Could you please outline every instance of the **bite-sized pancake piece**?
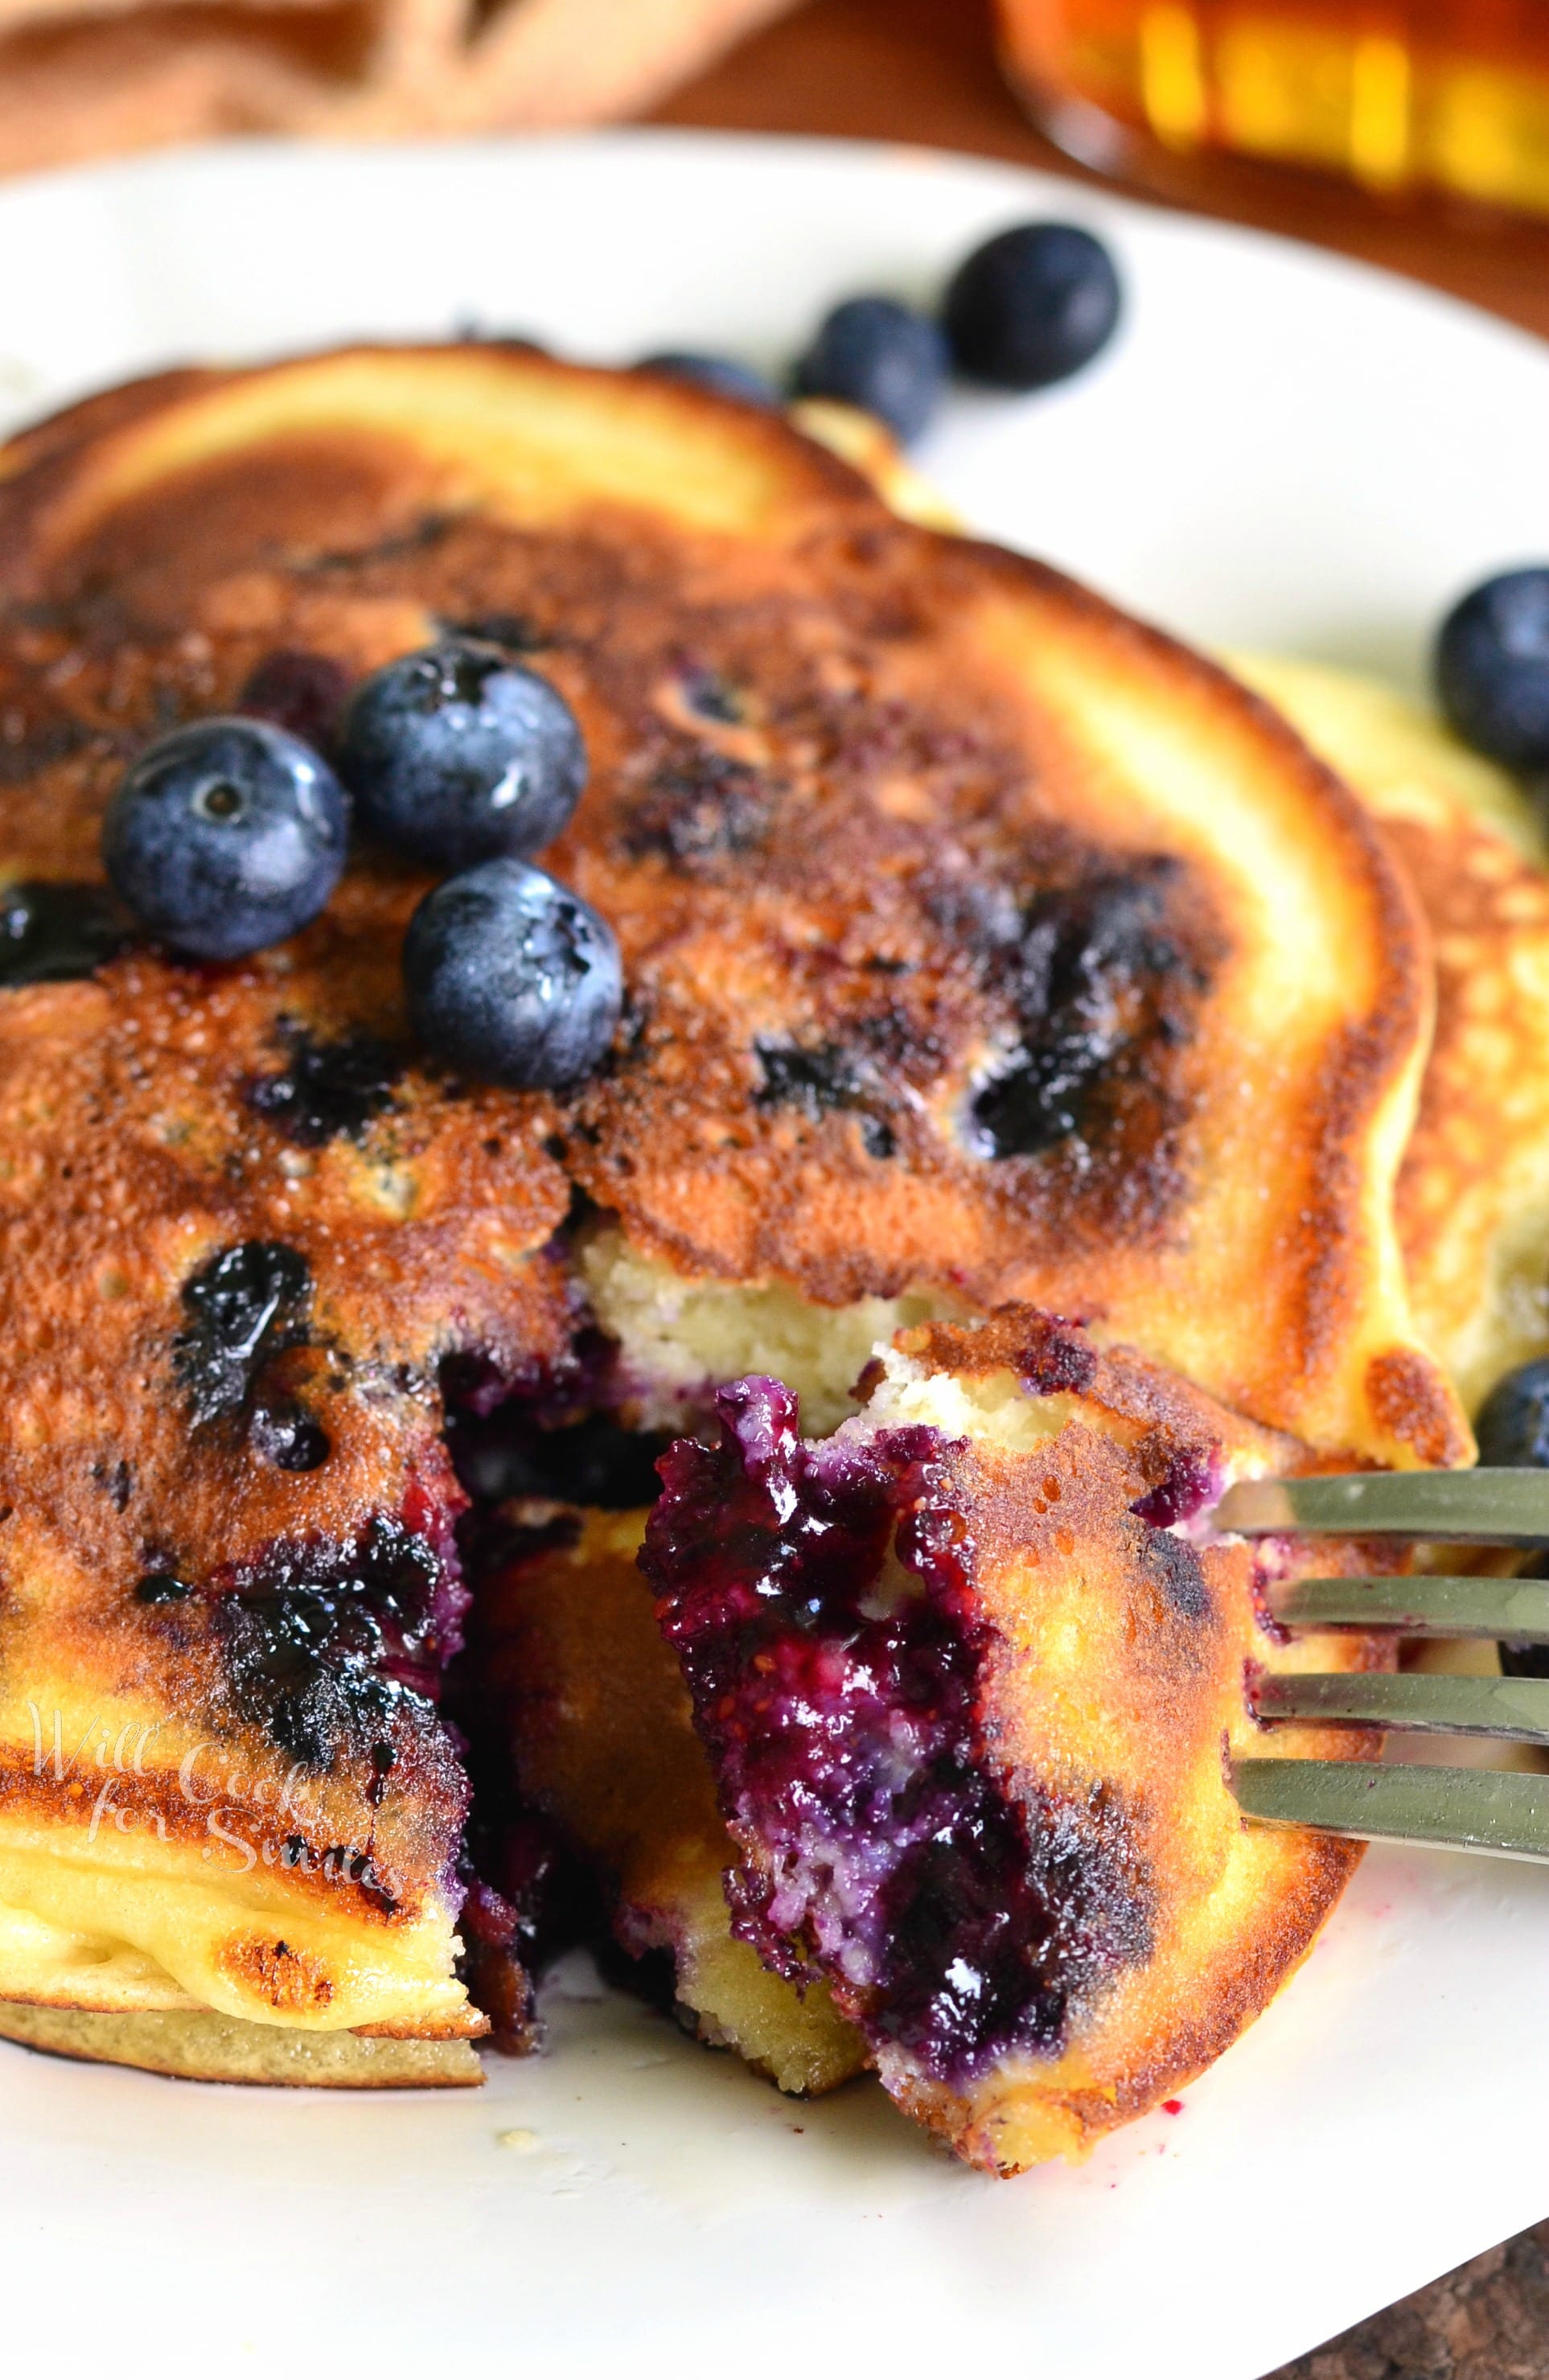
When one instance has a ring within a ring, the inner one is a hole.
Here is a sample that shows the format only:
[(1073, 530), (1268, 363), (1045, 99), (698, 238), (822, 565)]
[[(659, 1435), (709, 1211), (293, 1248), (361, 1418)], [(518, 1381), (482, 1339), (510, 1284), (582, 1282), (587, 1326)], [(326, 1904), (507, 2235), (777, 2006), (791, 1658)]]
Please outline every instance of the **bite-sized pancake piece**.
[(1428, 1030), (1428, 962), (1408, 893), (1359, 808), (1271, 715), (1210, 666), (1035, 564), (896, 518), (855, 474), (777, 419), (650, 375), (587, 372), (523, 350), (354, 351), (262, 370), (175, 379), (19, 441), (0, 480), (0, 704), (7, 722), (9, 865), (35, 876), (91, 873), (99, 812), (122, 762), (159, 726), (230, 703), (283, 647), (352, 677), (451, 624), (517, 647), (575, 703), (588, 741), (593, 783), (550, 861), (609, 917), (623, 944), (630, 1001), (611, 1062), (551, 1119), (566, 1172), (643, 1257), (708, 1292), (777, 1288), (823, 1309), (915, 1297), (938, 1312), (1028, 1295), (1144, 1346), (1263, 1420), (1379, 1460), (1445, 1462), (1467, 1451), (1460, 1415), (1410, 1327), (1389, 1206)]
[(1410, 878), (1431, 927), (1437, 966), (1437, 1022), (1416, 1121), (1398, 1182), (1397, 1214), (1415, 1318), (1425, 1340), (1448, 1367), (1470, 1413), (1507, 1369), (1549, 1350), (1549, 879), (1543, 827), (1532, 803), (1506, 773), (1460, 745), (1435, 715), (1388, 688), (1345, 672), (1247, 658), (1233, 664), (1272, 699), (1373, 808)]
[(1358, 1669), (1387, 1660), (1387, 1650), (1351, 1634), (1287, 1641), (1262, 1618), (1265, 1579), (1350, 1560), (1354, 1550), (1217, 1538), (1209, 1512), (1231, 1479), (1306, 1465), (1307, 1451), (1241, 1422), (1187, 1384), (1047, 1316), (1010, 1307), (978, 1329), (930, 1324), (899, 1335), (862, 1414), (823, 1441), (802, 1441), (794, 1398), (774, 1380), (746, 1380), (721, 1392), (719, 1444), (679, 1441), (665, 1458), (643, 1560), (666, 1635), (677, 1648), (737, 1857), (726, 1881), (733, 1934), (792, 1982), (826, 1983), (894, 2098), (972, 2162), (999, 2173), (1071, 2155), (1196, 2075), (1259, 2012), (1305, 1953), (1359, 1855), (1348, 1843), (1247, 1828), (1227, 1783), (1232, 1755), (1371, 1755), (1370, 1740), (1308, 1729), (1261, 1731), (1250, 1709), (1253, 1676), (1266, 1668)]
[(497, 1558), (481, 1572), (470, 1648), (485, 1708), (501, 1732), (519, 1794), (557, 1826), (564, 1843), (598, 1879), (617, 1939), (630, 1954), (670, 1953), (678, 2010), (706, 2042), (731, 2046), (787, 2092), (821, 2092), (843, 2081), (865, 2064), (865, 2046), (819, 1981), (802, 1987), (769, 1971), (731, 1930), (721, 1877), (732, 1856), (677, 1661), (660, 1633), (637, 1559), (647, 1515), (514, 1504), (501, 1512)]

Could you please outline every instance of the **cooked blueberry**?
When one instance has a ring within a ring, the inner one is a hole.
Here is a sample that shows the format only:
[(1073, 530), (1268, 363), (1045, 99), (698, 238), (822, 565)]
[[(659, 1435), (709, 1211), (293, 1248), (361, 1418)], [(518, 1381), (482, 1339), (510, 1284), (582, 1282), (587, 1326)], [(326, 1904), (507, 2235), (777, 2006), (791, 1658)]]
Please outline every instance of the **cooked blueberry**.
[(1528, 770), (1549, 768), (1549, 565), (1503, 574), (1476, 587), (1458, 603), (1441, 625), (1436, 650), (1436, 677), (1443, 708), (1460, 738), (1509, 768)]
[(878, 416), (905, 443), (916, 438), (927, 425), (945, 387), (949, 360), (946, 343), (938, 325), (896, 301), (882, 297), (862, 297), (844, 301), (826, 317), (814, 341), (796, 365), (794, 382), (798, 395), (839, 399)]
[(229, 1246), (207, 1261), (184, 1284), (181, 1294), (188, 1322), (174, 1342), (174, 1363), (196, 1423), (202, 1424), (239, 1410), (248, 1398), (260, 1367), (272, 1355), (305, 1337), (305, 1313), (311, 1288), (310, 1269), (300, 1252), (281, 1242), (250, 1241)]
[(492, 644), (450, 638), (388, 664), (365, 681), (349, 704), (342, 734), (338, 765), (365, 824), (386, 842), (428, 864), (461, 869), (500, 856), (526, 857), (553, 839), (569, 820), (587, 780), (587, 758), (579, 727), (566, 701), (548, 681)]
[(84, 978), (119, 953), (130, 937), (129, 921), (107, 889), (76, 882), (21, 881), (7, 885), (0, 894), (0, 986), (12, 987)]
[(520, 1088), (554, 1088), (578, 1080), (593, 1071), (611, 1039), (622, 1005), (622, 967), (611, 929), (585, 902), (540, 870), (514, 858), (501, 858), (457, 876), (430, 892), (413, 914), (404, 947), (404, 970), (411, 1023), (427, 1048), (451, 1064), (484, 1079)]
[(280, 1403), (260, 1405), (254, 1414), (248, 1435), (257, 1451), (281, 1470), (302, 1473), (317, 1470), (329, 1459), (333, 1447), (325, 1429), (297, 1405), (288, 1401)]
[(151, 930), (180, 952), (206, 960), (231, 960), (280, 941), (309, 923), (326, 905), (345, 863), (349, 817), (347, 800), (325, 762), (310, 747), (281, 729), (252, 719), (211, 719), (175, 730), (148, 747), (125, 776), (108, 808), (103, 830), (103, 862), (115, 889)]
[(350, 688), (351, 674), (328, 655), (304, 650), (281, 650), (271, 654), (256, 666), (243, 686), (236, 707), (243, 715), (264, 718), (322, 752), (330, 748)]
[(966, 259), (949, 285), (943, 316), (955, 363), (967, 375), (1000, 386), (1024, 392), (1052, 384), (1079, 370), (1105, 346), (1117, 325), (1121, 303), (1119, 277), (1107, 249), (1086, 230), (1057, 222), (1016, 225), (990, 238)]
[(335, 1767), (342, 1750), (381, 1770), (377, 1751), (395, 1719), (411, 1726), (425, 1723), (445, 1658), (457, 1648), (466, 1595), (430, 1543), (391, 1523), (378, 1521), (358, 1544), (333, 1545), (325, 1540), (281, 1541), (257, 1567), (214, 1598), (213, 1614), (232, 1704), (241, 1719), (260, 1727), (292, 1758), (326, 1771)]
[(693, 382), (717, 394), (767, 408), (778, 407), (780, 397), (770, 382), (750, 368), (727, 358), (691, 351), (663, 351), (643, 358), (638, 369)]
[(154, 1572), (142, 1575), (134, 1590), (137, 1601), (146, 1604), (160, 1604), (187, 1600), (192, 1588), (175, 1574), (167, 1572)]
[(300, 1026), (282, 1028), (287, 1062), (280, 1071), (255, 1078), (246, 1087), (247, 1103), (288, 1141), (304, 1148), (320, 1148), (336, 1136), (358, 1137), (377, 1115), (393, 1106), (395, 1086), (403, 1069), (402, 1055), (364, 1027), (352, 1028), (333, 1040), (321, 1040)]
[(1530, 1361), (1508, 1373), (1495, 1386), (1479, 1414), (1475, 1426), (1481, 1464), (1491, 1467), (1549, 1467), (1549, 1356)]

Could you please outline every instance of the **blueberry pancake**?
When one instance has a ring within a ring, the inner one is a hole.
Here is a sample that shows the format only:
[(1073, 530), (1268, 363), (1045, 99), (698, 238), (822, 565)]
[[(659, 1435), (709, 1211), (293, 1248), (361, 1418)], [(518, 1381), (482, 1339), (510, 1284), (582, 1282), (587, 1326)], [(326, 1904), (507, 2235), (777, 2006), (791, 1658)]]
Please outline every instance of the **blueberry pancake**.
[(607, 1257), (594, 1253), (589, 1293), (642, 1372), (687, 1332), (670, 1371), (745, 1369), (756, 1348), (722, 1366), (749, 1287), (788, 1302), (796, 1332), (850, 1310), (863, 1352), (882, 1318), (1029, 1296), (1137, 1342), (1267, 1424), (1381, 1461), (1457, 1460), (1467, 1445), (1456, 1404), (1411, 1332), (1388, 1208), (1429, 1028), (1423, 930), (1361, 810), (1271, 716), (1207, 665), (1028, 561), (900, 520), (846, 468), (772, 417), (649, 375), (585, 372), (523, 350), (349, 351), (259, 372), (175, 376), (67, 415), (10, 448), (0, 499), (11, 867), (51, 879), (92, 868), (100, 808), (115, 769), (150, 730), (231, 702), (281, 649), (347, 679), (452, 624), (514, 640), (572, 700), (591, 752), (592, 788), (551, 864), (611, 921), (623, 947), (631, 1005), (615, 1060), (553, 1120), (567, 1175), (619, 1228), (628, 1268), (614, 1305)]
[[(190, 2070), (337, 2080), (470, 2079), (487, 2009), (514, 2041), (527, 2029), (521, 1830), (469, 1864), (466, 1739), (440, 1711), (486, 1563), (488, 1503), (620, 1501), (554, 1479), (600, 1420), (616, 1439), (702, 1412), (716, 1383), (759, 1366), (802, 1391), (813, 1427), (839, 1422), (872, 1343), (902, 1323), (1029, 1295), (1091, 1319), (1326, 1451), (1404, 1463), (1456, 1459), (1467, 1438), (1449, 1391), (1410, 1332), (1388, 1207), (1427, 1028), (1424, 943), (1406, 892), (1357, 806), (1267, 712), (1219, 674), (1036, 565), (896, 519), (846, 467), (772, 418), (647, 375), (580, 371), (517, 348), (351, 352), (255, 372), (179, 374), (95, 400), (13, 443), (0, 459), (0, 1261), (9, 1293), (0, 1379), (0, 1998), (27, 2038)], [(327, 749), (360, 675), (450, 633), (526, 659), (575, 709), (591, 783), (548, 863), (612, 925), (628, 986), (620, 1034), (592, 1079), (563, 1093), (496, 1091), (428, 1061), (406, 1030), (400, 949), (430, 876), (362, 838), (325, 913), (293, 940), (222, 965), (167, 956), (106, 897), (98, 855), (105, 804), (151, 739), (213, 713), (260, 712)]]
[[(1385, 1657), (1351, 1634), (1290, 1644), (1263, 1620), (1265, 1578), (1327, 1565), (1329, 1548), (1255, 1548), (1211, 1531), (1211, 1506), (1231, 1479), (1304, 1465), (1307, 1451), (1245, 1424), (1159, 1367), (1030, 1309), (1009, 1307), (982, 1327), (927, 1325), (900, 1333), (863, 1410), (826, 1440), (802, 1441), (795, 1399), (773, 1379), (748, 1379), (720, 1391), (719, 1443), (679, 1441), (666, 1458), (642, 1561), (684, 1675), (737, 1855), (726, 1882), (733, 1938), (846, 2016), (891, 2095), (972, 2162), (1002, 2173), (1086, 2145), (1188, 2081), (1236, 2036), (1300, 1961), (1359, 1854), (1349, 1844), (1244, 1828), (1226, 1780), (1230, 1755), (1249, 1750), (1338, 1756), (1358, 1743), (1305, 1729), (1261, 1740), (1251, 1709), (1253, 1676), (1277, 1667), (1361, 1668)], [(691, 1960), (707, 1962), (683, 1891)]]

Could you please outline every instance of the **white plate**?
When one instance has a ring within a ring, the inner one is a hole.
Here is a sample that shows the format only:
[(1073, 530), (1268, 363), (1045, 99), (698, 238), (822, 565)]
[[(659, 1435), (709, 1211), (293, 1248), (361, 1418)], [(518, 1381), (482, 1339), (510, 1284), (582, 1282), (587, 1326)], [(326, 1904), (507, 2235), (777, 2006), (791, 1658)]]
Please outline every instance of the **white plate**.
[[(354, 2098), (205, 2089), (0, 2050), (0, 2262), (16, 2368), (212, 2374), (347, 2369), (379, 2379), (618, 2365), (633, 2373), (975, 2370), (992, 2354), (1049, 2380), (1248, 2380), (1549, 2210), (1542, 2143), (1549, 2136), (1549, 1872), (1374, 1853), (1300, 1979), (1183, 2105), (1115, 2136), (1088, 2164), (998, 2185), (948, 2165), (866, 2085), (804, 2107), (572, 1972), (550, 1991), (551, 2055), (492, 2067), (485, 2093)], [(956, 398), (919, 459), (976, 525), (1047, 554), (1192, 637), (1372, 662), (1414, 676), (1440, 607), (1484, 570), (1549, 552), (1549, 353), (1521, 334), (1369, 271), (1254, 236), (1153, 213), (995, 164), (842, 146), (631, 133), (601, 139), (357, 152), (248, 146), (72, 173), (0, 190), (0, 402), (12, 420), (124, 374), (180, 358), (249, 356), (357, 334), (440, 334), (468, 315), (602, 358), (690, 343), (784, 358), (824, 303), (860, 286), (927, 294), (971, 240), (1008, 220), (1048, 211), (1093, 224), (1115, 243), (1130, 296), (1124, 334), (1089, 376), (1034, 400)]]

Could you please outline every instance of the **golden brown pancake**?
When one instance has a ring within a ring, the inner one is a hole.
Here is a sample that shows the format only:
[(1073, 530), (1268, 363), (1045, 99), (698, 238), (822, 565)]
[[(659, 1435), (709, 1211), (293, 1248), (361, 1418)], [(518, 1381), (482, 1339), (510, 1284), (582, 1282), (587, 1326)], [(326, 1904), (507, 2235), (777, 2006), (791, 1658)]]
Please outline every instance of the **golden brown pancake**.
[[(467, 1780), (435, 1700), (464, 1619), (444, 1410), (506, 1401), (541, 1429), (602, 1398), (644, 1419), (799, 1340), (837, 1402), (880, 1323), (1031, 1293), (1133, 1340), (1268, 1420), (1369, 1460), (1448, 1460), (1467, 1444), (1456, 1406), (1411, 1333), (1387, 1209), (1427, 1028), (1424, 942), (1406, 892), (1360, 809), (1273, 717), (1220, 674), (1037, 565), (897, 520), (846, 467), (774, 419), (648, 376), (582, 371), (522, 350), (360, 350), (258, 372), (178, 374), (96, 400), (14, 443), (0, 459), (0, 870), (76, 954), (73, 979), (40, 979), (29, 941), (0, 996), (0, 1252), (11, 1322), (0, 1349), (0, 1998), (126, 2021), (206, 2010), (240, 2026), (438, 2041), (481, 2029), (457, 1961), (467, 1948), (509, 2032), (525, 2022), (514, 1912), (461, 1868)], [(100, 814), (127, 760), (166, 726), (260, 698), (321, 738), (352, 679), (450, 625), (522, 650), (576, 706), (593, 783), (551, 863), (614, 923), (629, 975), (625, 1025), (597, 1080), (559, 1099), (456, 1084), (408, 1046), (396, 963), (403, 925), (428, 880), (364, 848), (323, 919), (294, 942), (227, 968), (172, 961), (92, 910)]]
[(1411, 880), (1431, 927), (1437, 965), (1437, 1019), (1417, 1119), (1399, 1174), (1396, 1209), (1416, 1322), (1473, 1411), (1505, 1370), (1549, 1350), (1549, 883), (1542, 826), (1528, 798), (1507, 775), (1458, 744), (1433, 714), (1392, 690), (1351, 674), (1300, 663), (1243, 659), (1233, 664), (1274, 701), (1374, 810)]
[(1361, 815), (1272, 718), (1206, 665), (1034, 564), (897, 520), (842, 466), (770, 418), (647, 376), (586, 373), (524, 351), (358, 352), (172, 386), (24, 441), (0, 490), (1, 587), (30, 639), (14, 651), (16, 865), (89, 866), (104, 787), (137, 734), (226, 700), (281, 641), (363, 669), (451, 621), (505, 622), (578, 707), (594, 759), (594, 787), (552, 860), (616, 925), (631, 978), (629, 1034), (611, 1070), (566, 1105), (558, 1128), (570, 1176), (672, 1276), (726, 1288), (778, 1282), (823, 1308), (913, 1293), (982, 1308), (1013, 1293), (1065, 1305), (1151, 1350), (1268, 1423), (1385, 1461), (1455, 1460), (1466, 1444), (1449, 1393), (1413, 1342), (1386, 1209), (1427, 1032), (1427, 974), (1418, 920)]

